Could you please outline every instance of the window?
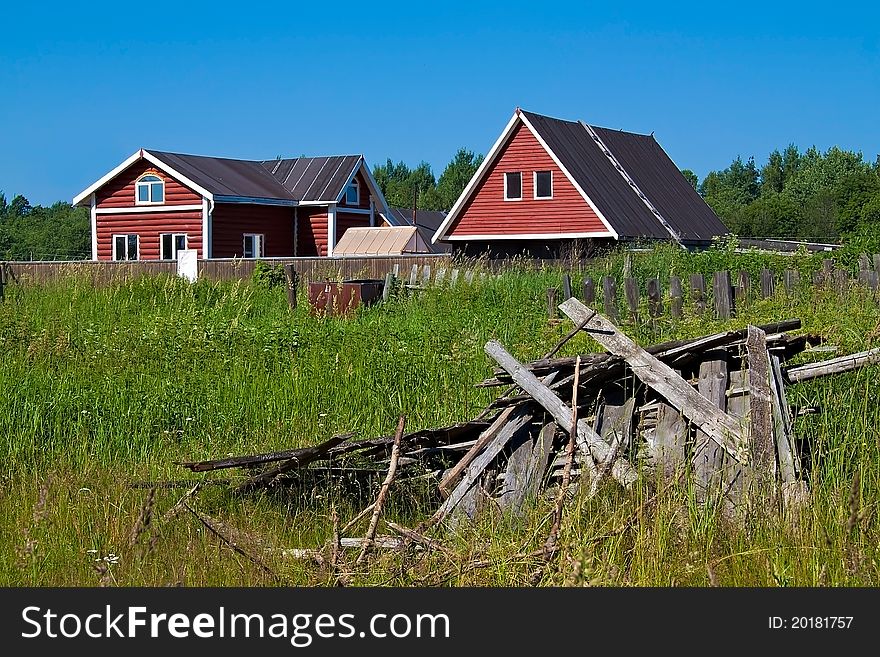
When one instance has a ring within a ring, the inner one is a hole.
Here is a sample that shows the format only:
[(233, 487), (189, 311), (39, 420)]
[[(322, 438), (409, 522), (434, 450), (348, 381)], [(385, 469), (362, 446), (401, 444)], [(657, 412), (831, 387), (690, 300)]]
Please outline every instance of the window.
[(139, 260), (139, 236), (136, 234), (128, 234), (126, 235), (113, 235), (112, 258), (115, 261)]
[(504, 200), (522, 200), (522, 176), (521, 172), (508, 172), (504, 174)]
[(163, 260), (177, 260), (177, 255), (178, 251), (187, 249), (187, 234), (175, 234), (165, 233), (160, 235), (160, 258)]
[(244, 237), (243, 258), (259, 258), (264, 256), (264, 235), (260, 234), (245, 234)]
[(164, 202), (164, 183), (160, 177), (150, 174), (142, 177), (136, 182), (136, 204), (158, 204)]
[(552, 171), (534, 171), (534, 199), (552, 199), (553, 195), (552, 182)]
[(345, 203), (348, 205), (359, 205), (359, 184), (357, 180), (353, 179), (346, 188), (345, 197)]

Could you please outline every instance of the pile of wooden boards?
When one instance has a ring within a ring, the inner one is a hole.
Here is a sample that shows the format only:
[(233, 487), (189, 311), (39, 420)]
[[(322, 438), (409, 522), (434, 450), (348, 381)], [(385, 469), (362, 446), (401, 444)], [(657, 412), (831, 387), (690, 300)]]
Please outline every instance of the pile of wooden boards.
[[(484, 350), (499, 365), (494, 376), (477, 385), (509, 387), (476, 418), (453, 426), (405, 433), (403, 420), (395, 436), (353, 441), (351, 435), (337, 436), (317, 446), (280, 452), (181, 464), (195, 472), (244, 467), (249, 474), (234, 484), (239, 492), (304, 482), (307, 476), (361, 473), (378, 479), (385, 473), (385, 491), (397, 472), (425, 481), (436, 496), (436, 509), (429, 522), (473, 517), (489, 506), (516, 515), (541, 493), (584, 487), (592, 495), (605, 480), (627, 488), (678, 480), (692, 485), (699, 500), (721, 501), (728, 510), (746, 509), (754, 500), (775, 502), (786, 508), (805, 504), (809, 498), (807, 465), (792, 422), (810, 409), (791, 409), (786, 389), (803, 381), (880, 361), (880, 349), (805, 365), (787, 366), (787, 361), (801, 352), (826, 353), (819, 336), (790, 334), (802, 326), (794, 319), (641, 348), (608, 320), (573, 297), (558, 306), (575, 327), (553, 350), (537, 361), (519, 362), (497, 341), (487, 342)], [(554, 357), (566, 341), (584, 331), (607, 351), (573, 357)]]

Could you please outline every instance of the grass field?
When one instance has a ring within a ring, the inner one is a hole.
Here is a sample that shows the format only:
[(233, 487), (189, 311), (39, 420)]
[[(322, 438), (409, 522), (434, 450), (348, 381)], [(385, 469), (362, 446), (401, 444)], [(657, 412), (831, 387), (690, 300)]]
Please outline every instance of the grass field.
[[(518, 358), (537, 358), (572, 327), (546, 322), (546, 288), (559, 285), (560, 270), (512, 270), (482, 284), (427, 291), (364, 310), (348, 319), (310, 317), (304, 296), (295, 312), (288, 311), (284, 290), (258, 281), (189, 284), (162, 276), (97, 289), (74, 278), (41, 287), (10, 287), (0, 312), (0, 437), (4, 465), (0, 490), (0, 585), (214, 585), (333, 584), (336, 576), (311, 562), (287, 558), (281, 549), (319, 547), (329, 538), (332, 508), (344, 523), (374, 497), (376, 490), (320, 489), (234, 497), (223, 487), (206, 487), (193, 503), (261, 561), (257, 564), (223, 544), (190, 513), (167, 515), (185, 490), (132, 488), (132, 482), (193, 478), (173, 462), (298, 447), (350, 430), (365, 438), (392, 433), (400, 413), (408, 417), (408, 429), (438, 426), (474, 417), (494, 392), (472, 386), (492, 371), (482, 345), (496, 337)], [(813, 504), (797, 519), (757, 512), (738, 525), (724, 520), (717, 510), (696, 505), (686, 485), (653, 494), (645, 487), (627, 494), (609, 485), (593, 500), (575, 499), (566, 508), (558, 563), (540, 579), (543, 585), (878, 585), (878, 493), (880, 478), (880, 367), (791, 387), (793, 405), (819, 405), (822, 413), (797, 420), (796, 429), (811, 449)], [(433, 585), (521, 585), (528, 581), (535, 564), (518, 556), (540, 547), (547, 535), (552, 502), (539, 501), (525, 519), (487, 515), (475, 526), (436, 535), (452, 552), (405, 556), (379, 553), (350, 572), (350, 584)], [(856, 289), (844, 295), (806, 286), (798, 296), (753, 301), (726, 324), (688, 314), (676, 324), (666, 317), (657, 328), (624, 327), (641, 344), (799, 316), (805, 331), (822, 334), (843, 353), (870, 348), (880, 340), (880, 306), (868, 293)], [(634, 256), (633, 271), (639, 277), (706, 271), (796, 267), (806, 274), (819, 266), (815, 256), (736, 255), (722, 249), (694, 256), (663, 249)], [(414, 524), (427, 513), (428, 487), (399, 483), (393, 489), (387, 517)], [(623, 256), (617, 255), (589, 264), (591, 274), (619, 273)], [(564, 347), (568, 354), (598, 349), (585, 335)]]

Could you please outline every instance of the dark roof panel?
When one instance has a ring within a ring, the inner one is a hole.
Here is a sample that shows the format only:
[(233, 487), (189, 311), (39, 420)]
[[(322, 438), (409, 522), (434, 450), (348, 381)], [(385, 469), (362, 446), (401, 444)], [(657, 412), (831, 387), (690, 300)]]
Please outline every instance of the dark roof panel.
[[(639, 189), (647, 197), (668, 224), (679, 233), (682, 240), (704, 241), (728, 231), (681, 174), (653, 137), (589, 126), (599, 137), (607, 149), (591, 135), (586, 125), (522, 111), (526, 118), (621, 238), (648, 238), (669, 239), (672, 235), (639, 195)], [(613, 157), (624, 171), (619, 171), (609, 154)], [(627, 181), (627, 175), (639, 188), (635, 188)]]

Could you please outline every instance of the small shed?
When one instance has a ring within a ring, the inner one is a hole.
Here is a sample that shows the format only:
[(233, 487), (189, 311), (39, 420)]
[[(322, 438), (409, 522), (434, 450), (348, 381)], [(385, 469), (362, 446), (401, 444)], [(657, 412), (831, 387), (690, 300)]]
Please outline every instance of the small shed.
[(334, 250), (334, 256), (353, 256), (394, 255), (424, 253), (429, 253), (433, 251), (415, 226), (401, 226), (399, 227), (355, 227), (347, 229)]

